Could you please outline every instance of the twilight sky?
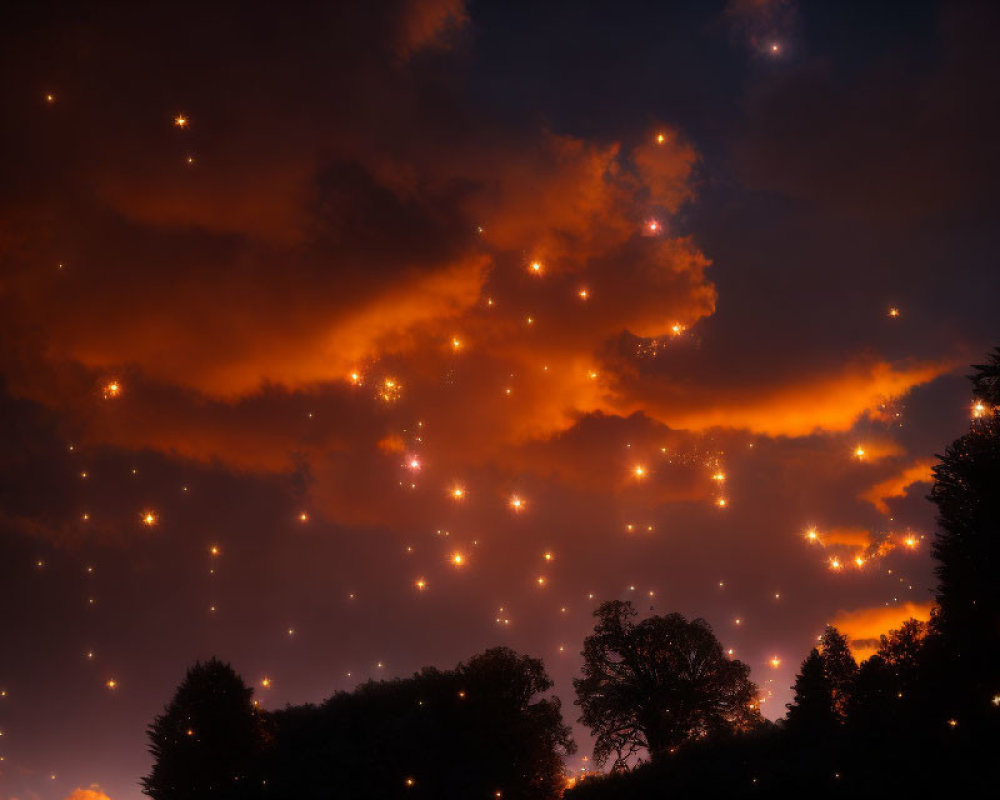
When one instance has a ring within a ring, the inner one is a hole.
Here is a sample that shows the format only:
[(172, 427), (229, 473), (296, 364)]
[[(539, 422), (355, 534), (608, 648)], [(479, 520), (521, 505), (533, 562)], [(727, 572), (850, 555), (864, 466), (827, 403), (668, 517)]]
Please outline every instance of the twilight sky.
[[(744, 0), (663, 3), (394, 0), (378, 3), (9, 3), (0, 14), (0, 601), (0, 800), (136, 800), (148, 764), (144, 731), (193, 660), (218, 654), (251, 681), (264, 708), (318, 700), (370, 678), (405, 676), (426, 663), (445, 667), (497, 643), (543, 657), (572, 721), (572, 678), (598, 602), (623, 597), (646, 611), (704, 616), (765, 692), (767, 716), (781, 717), (797, 667), (826, 623), (840, 624), (862, 656), (878, 634), (930, 609), (928, 467), (971, 415), (967, 367), (1000, 341), (997, 205), (1000, 53), (995, 44), (1000, 9), (989, 3)], [(576, 726), (581, 749), (569, 768), (586, 767), (590, 739)]]

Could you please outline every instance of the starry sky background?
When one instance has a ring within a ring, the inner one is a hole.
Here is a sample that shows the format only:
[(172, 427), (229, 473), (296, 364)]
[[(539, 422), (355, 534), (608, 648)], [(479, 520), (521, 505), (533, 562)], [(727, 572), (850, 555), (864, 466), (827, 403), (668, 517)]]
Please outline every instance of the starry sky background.
[[(0, 16), (0, 352), (0, 798), (136, 800), (148, 763), (144, 730), (195, 658), (217, 655), (235, 665), (267, 708), (322, 699), (369, 678), (404, 676), (427, 664), (445, 667), (497, 643), (543, 657), (572, 721), (572, 680), (594, 607), (604, 599), (632, 599), (641, 610), (704, 616), (764, 690), (768, 717), (781, 717), (798, 664), (828, 621), (841, 625), (862, 655), (880, 632), (930, 610), (932, 509), (924, 499), (932, 457), (966, 429), (971, 399), (964, 373), (999, 341), (996, 209), (1000, 9), (991, 3), (732, 2), (621, 3), (395, 0), (380, 3), (6, 4)], [(580, 726), (571, 771), (586, 767), (590, 741)]]

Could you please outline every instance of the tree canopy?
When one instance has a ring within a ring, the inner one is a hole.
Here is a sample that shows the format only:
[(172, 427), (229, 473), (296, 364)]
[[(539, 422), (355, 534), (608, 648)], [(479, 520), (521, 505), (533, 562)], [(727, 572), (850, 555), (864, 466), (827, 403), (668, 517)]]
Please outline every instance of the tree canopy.
[(819, 651), (825, 674), (831, 688), (834, 712), (839, 721), (846, 719), (847, 710), (853, 685), (858, 672), (858, 666), (844, 636), (834, 626), (827, 626), (821, 638)]
[(834, 710), (833, 686), (827, 675), (823, 659), (818, 649), (813, 648), (802, 664), (794, 685), (794, 700), (787, 705), (788, 710), (787, 721), (789, 728), (800, 734), (812, 736), (827, 736), (838, 720)]
[(156, 800), (212, 798), (242, 800), (258, 796), (262, 786), (259, 759), (264, 747), (264, 730), (252, 700), (252, 691), (229, 665), (213, 658), (190, 668), (164, 712), (148, 727), (149, 749), (154, 761), (152, 771), (142, 782), (145, 793)]
[(958, 647), (973, 647), (985, 632), (995, 642), (1000, 632), (1000, 582), (996, 579), (1000, 566), (1000, 416), (1000, 412), (994, 411), (974, 421), (970, 431), (950, 445), (934, 470), (935, 481), (929, 498), (937, 505), (939, 529), (934, 541), (933, 552), (938, 561), (936, 571), (938, 578), (937, 599), (940, 609), (939, 629)]
[(1000, 689), (1000, 586), (997, 576), (1000, 568), (1000, 349), (996, 349), (970, 376), (976, 401), (969, 431), (950, 445), (934, 469), (935, 480), (929, 497), (938, 509), (938, 527), (933, 546), (938, 582), (936, 593), (938, 609), (932, 620), (930, 651), (935, 654), (936, 669), (935, 682), (948, 685), (950, 698), (929, 694), (934, 703), (940, 706), (940, 713), (970, 723), (974, 717), (1000, 735), (996, 711)]
[(584, 643), (583, 677), (574, 681), (582, 721), (596, 736), (594, 758), (602, 766), (611, 757), (618, 768), (625, 767), (633, 757), (645, 749), (654, 760), (686, 743), (718, 733), (747, 730), (761, 723), (757, 687), (749, 680), (749, 666), (727, 657), (708, 623), (701, 619), (688, 620), (678, 613), (635, 621), (637, 614), (630, 602), (613, 601), (602, 604), (596, 611), (597, 624)]
[(256, 713), (248, 690), (230, 668), (215, 660), (192, 667), (167, 710), (150, 728), (155, 767), (145, 782), (148, 794), (158, 800), (186, 800), (203, 797), (252, 799), (259, 796), (300, 800), (390, 800), (394, 798), (445, 800), (502, 797), (511, 800), (555, 800), (564, 788), (563, 757), (575, 750), (557, 698), (542, 696), (553, 686), (541, 661), (501, 647), (488, 650), (449, 670), (426, 668), (409, 678), (365, 683), (352, 692), (338, 692), (321, 704)]

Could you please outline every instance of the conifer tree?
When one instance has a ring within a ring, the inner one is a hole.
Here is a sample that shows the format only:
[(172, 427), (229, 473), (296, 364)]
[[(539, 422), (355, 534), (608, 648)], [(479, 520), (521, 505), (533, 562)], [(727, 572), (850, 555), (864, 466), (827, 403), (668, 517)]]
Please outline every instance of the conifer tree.
[(143, 779), (144, 792), (155, 800), (198, 800), (209, 797), (215, 800), (248, 800), (258, 796), (263, 780), (256, 770), (263, 743), (262, 727), (252, 702), (252, 691), (229, 665), (213, 658), (190, 668), (165, 711), (149, 726), (148, 733), (154, 764), (150, 775)]
[(938, 529), (933, 546), (938, 580), (936, 594), (939, 610), (932, 622), (939, 667), (945, 671), (938, 680), (947, 681), (958, 696), (951, 705), (952, 714), (963, 708), (975, 714), (995, 717), (994, 697), (1000, 696), (1000, 624), (1000, 532), (1000, 348), (971, 374), (975, 400), (970, 430), (947, 448), (934, 470), (935, 481), (929, 497), (938, 509)]
[(853, 687), (858, 672), (858, 668), (845, 637), (834, 626), (827, 626), (821, 638), (820, 653), (826, 677), (830, 684), (832, 693), (834, 714), (840, 721), (844, 721)]
[(796, 734), (820, 738), (828, 734), (838, 721), (833, 709), (833, 687), (827, 676), (823, 659), (818, 650), (814, 648), (803, 662), (794, 685), (795, 696), (792, 703), (787, 704), (788, 711), (787, 722), (788, 728)]

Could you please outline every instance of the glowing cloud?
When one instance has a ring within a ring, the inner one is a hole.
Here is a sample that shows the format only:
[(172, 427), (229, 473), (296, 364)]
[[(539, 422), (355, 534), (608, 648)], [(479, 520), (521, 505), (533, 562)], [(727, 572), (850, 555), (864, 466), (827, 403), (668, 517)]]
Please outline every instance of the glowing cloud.
[(934, 459), (922, 459), (905, 468), (900, 472), (873, 486), (861, 494), (860, 498), (869, 502), (877, 509), (884, 514), (889, 514), (890, 510), (886, 500), (898, 497), (904, 497), (910, 487), (918, 483), (930, 483), (933, 479), (932, 466), (936, 463)]
[(907, 602), (893, 607), (878, 606), (838, 612), (831, 623), (845, 635), (851, 645), (855, 659), (860, 662), (874, 653), (877, 648), (870, 643), (880, 636), (900, 627), (905, 620), (913, 618), (923, 621), (930, 620), (932, 604)]
[[(897, 365), (880, 361), (873, 363), (852, 365), (835, 376), (819, 375), (811, 379), (789, 382), (783, 385), (743, 389), (733, 387), (723, 399), (712, 396), (700, 397), (696, 387), (684, 386), (684, 394), (677, 388), (664, 384), (647, 386), (649, 399), (648, 412), (672, 427), (693, 430), (716, 428), (742, 429), (773, 436), (806, 436), (817, 431), (842, 432), (849, 430), (862, 415), (878, 409), (884, 398), (901, 395), (950, 371), (952, 365), (948, 362)], [(866, 459), (871, 460), (898, 453), (898, 448), (888, 442), (865, 443)]]
[(65, 800), (111, 800), (111, 798), (102, 791), (95, 784), (89, 788), (76, 788)]

